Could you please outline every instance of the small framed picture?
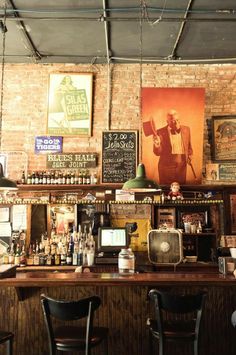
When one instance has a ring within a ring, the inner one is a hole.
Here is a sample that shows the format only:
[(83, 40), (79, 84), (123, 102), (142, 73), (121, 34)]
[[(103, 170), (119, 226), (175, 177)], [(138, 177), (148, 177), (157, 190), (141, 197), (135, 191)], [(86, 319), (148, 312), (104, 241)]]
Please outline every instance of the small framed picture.
[(175, 208), (164, 208), (160, 207), (162, 208), (158, 208), (157, 213), (157, 228), (161, 227), (174, 228), (176, 227), (176, 217)]
[(209, 221), (210, 212), (208, 207), (204, 208), (200, 207), (199, 208), (195, 207), (195, 208), (190, 210), (188, 209), (178, 210), (178, 228), (183, 228), (184, 224), (189, 222), (191, 224), (198, 225), (200, 221), (202, 227), (205, 228), (210, 226), (210, 219)]
[(212, 118), (213, 141), (213, 160), (217, 162), (217, 161), (222, 162), (227, 162), (236, 161), (236, 116), (216, 116)]

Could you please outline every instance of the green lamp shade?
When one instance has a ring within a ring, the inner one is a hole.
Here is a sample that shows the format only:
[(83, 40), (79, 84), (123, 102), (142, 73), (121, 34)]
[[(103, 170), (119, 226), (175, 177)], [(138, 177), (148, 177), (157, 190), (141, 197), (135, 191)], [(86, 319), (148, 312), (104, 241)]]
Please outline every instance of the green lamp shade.
[(146, 178), (146, 175), (145, 168), (144, 164), (140, 163), (137, 168), (137, 173), (135, 178), (131, 179), (124, 183), (122, 190), (127, 190), (136, 192), (140, 192), (161, 191), (160, 187), (157, 183), (152, 180)]
[(17, 184), (13, 181), (9, 179), (4, 177), (2, 164), (0, 162), (0, 190), (16, 190), (18, 189)]

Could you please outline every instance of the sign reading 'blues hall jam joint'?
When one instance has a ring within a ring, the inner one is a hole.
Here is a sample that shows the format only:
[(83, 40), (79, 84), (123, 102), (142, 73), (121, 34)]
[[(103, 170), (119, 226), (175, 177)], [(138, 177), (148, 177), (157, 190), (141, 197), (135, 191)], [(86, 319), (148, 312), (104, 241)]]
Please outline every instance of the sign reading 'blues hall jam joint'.
[(56, 136), (37, 136), (35, 139), (35, 152), (36, 154), (45, 153), (61, 153), (62, 151), (62, 137)]

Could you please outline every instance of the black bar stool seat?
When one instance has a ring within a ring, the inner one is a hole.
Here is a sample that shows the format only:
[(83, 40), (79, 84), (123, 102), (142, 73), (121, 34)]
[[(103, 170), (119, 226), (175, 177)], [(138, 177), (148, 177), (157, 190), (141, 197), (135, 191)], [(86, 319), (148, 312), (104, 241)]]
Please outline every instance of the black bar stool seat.
[[(62, 349), (68, 346), (83, 349), (85, 349), (86, 345), (86, 328), (84, 327), (62, 326), (57, 328), (56, 327), (54, 334), (54, 338), (57, 345), (57, 347)], [(107, 336), (108, 332), (107, 328), (103, 327), (93, 327), (92, 333), (90, 339), (91, 347), (93, 347), (99, 345)]]

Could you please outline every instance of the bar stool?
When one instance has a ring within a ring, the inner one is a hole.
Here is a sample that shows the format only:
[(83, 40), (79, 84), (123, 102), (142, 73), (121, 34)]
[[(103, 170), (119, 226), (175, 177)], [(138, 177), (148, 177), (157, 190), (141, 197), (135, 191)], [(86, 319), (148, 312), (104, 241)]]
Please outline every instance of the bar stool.
[(231, 322), (234, 328), (235, 327), (236, 329), (236, 310), (232, 313), (231, 318)]
[(154, 303), (155, 319), (148, 319), (147, 324), (149, 328), (149, 353), (153, 355), (153, 340), (156, 339), (159, 344), (159, 355), (164, 355), (166, 342), (170, 341), (175, 342), (181, 341), (186, 342), (192, 342), (194, 346), (194, 355), (198, 355), (198, 346), (199, 334), (202, 312), (204, 302), (206, 293), (203, 292), (195, 295), (178, 295), (160, 291), (152, 288), (149, 293), (150, 300)]
[[(83, 350), (85, 355), (90, 355), (92, 348), (99, 345), (103, 341), (105, 342), (106, 350), (106, 355), (108, 355), (108, 328), (102, 327), (94, 327), (93, 325), (94, 313), (99, 307), (101, 303), (101, 299), (97, 296), (93, 296), (75, 301), (57, 300), (46, 296), (47, 295), (41, 294), (41, 300), (45, 322), (49, 339), (50, 355), (55, 355), (57, 350), (62, 351), (79, 351)], [(84, 326), (70, 325), (68, 324), (60, 326), (54, 324), (52, 317), (64, 321), (70, 321), (79, 320), (86, 317), (86, 325)]]
[(0, 330), (0, 344), (5, 343), (6, 341), (7, 349), (7, 353), (5, 354), (9, 355), (12, 355), (13, 353), (13, 342), (14, 334), (10, 332), (6, 331), (4, 331)]

